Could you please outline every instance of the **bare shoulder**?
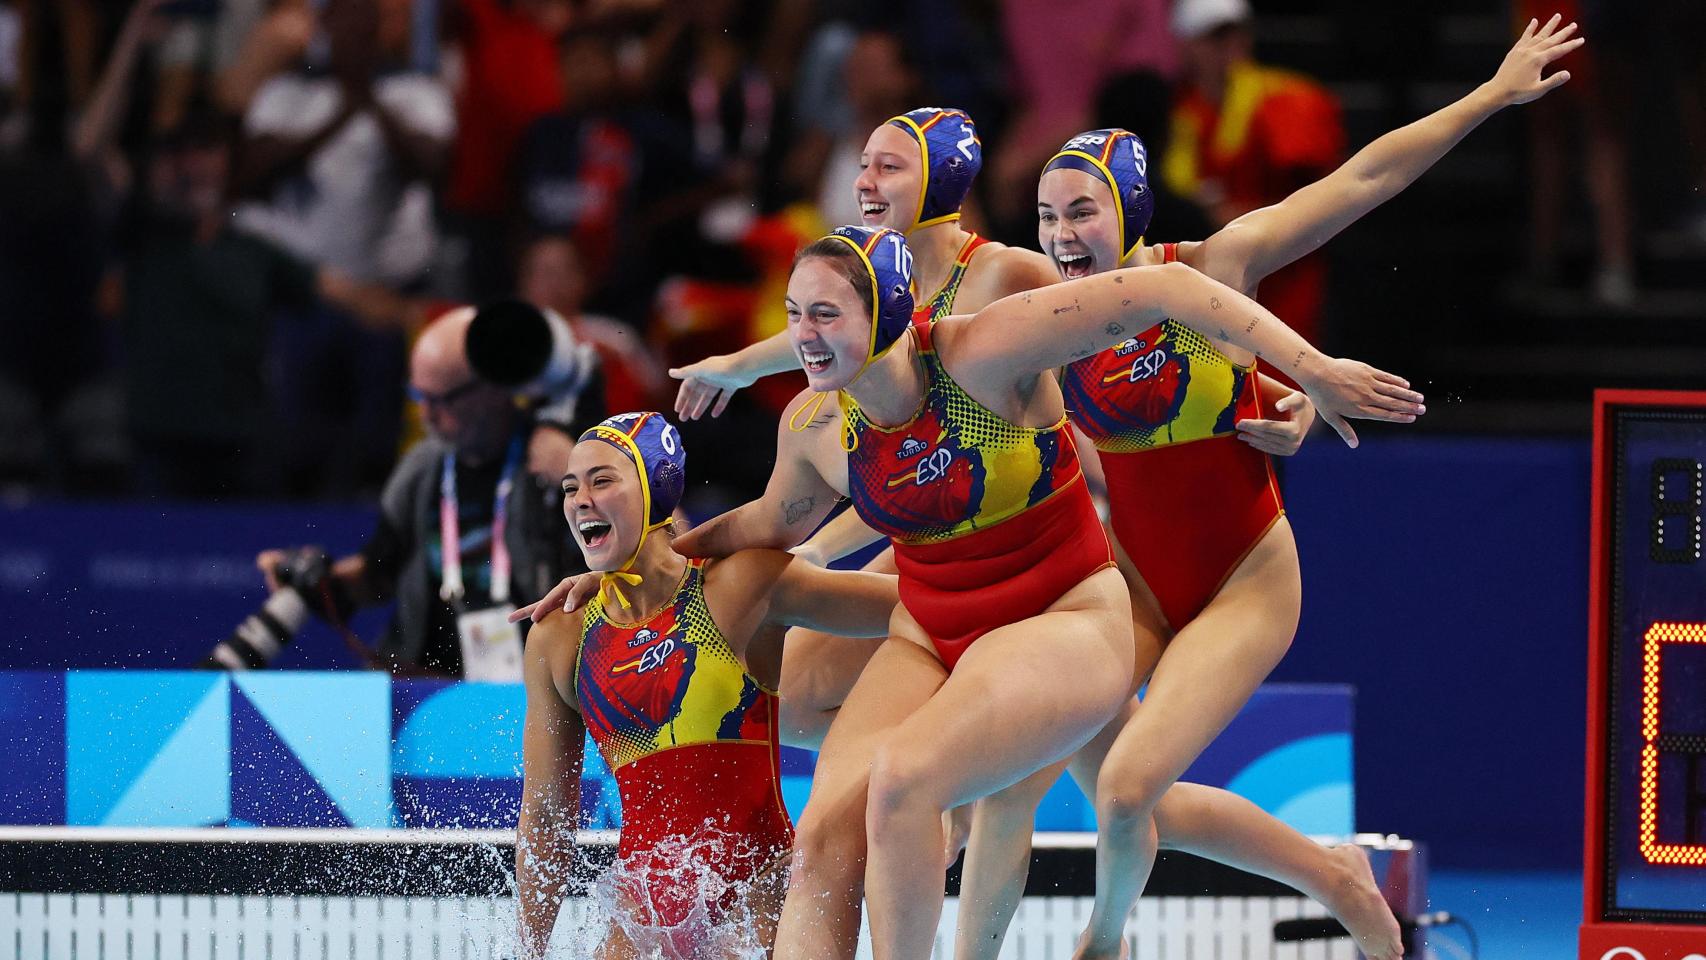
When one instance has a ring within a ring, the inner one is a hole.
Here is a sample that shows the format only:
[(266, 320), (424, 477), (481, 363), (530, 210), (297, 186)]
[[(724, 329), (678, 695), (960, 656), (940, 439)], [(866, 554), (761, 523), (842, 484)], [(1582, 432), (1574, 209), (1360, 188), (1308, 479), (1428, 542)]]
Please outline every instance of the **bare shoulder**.
[(1255, 238), (1252, 230), (1235, 220), (1203, 241), (1182, 242), (1178, 244), (1178, 261), (1205, 275), (1236, 288), (1243, 288), (1243, 265), (1248, 261), (1248, 251)]
[(572, 708), (579, 709), (574, 696), (574, 668), (579, 655), (584, 625), (585, 606), (574, 611), (559, 613), (533, 625), (526, 637), (526, 656), (543, 661), (549, 670), (552, 685), (564, 701)]
[(789, 402), (778, 425), (777, 448), (778, 457), (789, 456), (798, 461), (810, 461), (822, 473), (841, 453), (838, 439), (843, 418), (838, 396), (834, 393), (826, 393), (805, 389)]
[(814, 435), (838, 424), (841, 418), (840, 406), (834, 394), (815, 391), (808, 388), (801, 391), (787, 403), (779, 428), (779, 435), (785, 440), (790, 436), (803, 434)]
[(1058, 275), (1050, 259), (1036, 251), (994, 243), (989, 243), (975, 253), (964, 286), (973, 288), (962, 291), (955, 304), (961, 310), (975, 311), (1005, 297), (1058, 282)]

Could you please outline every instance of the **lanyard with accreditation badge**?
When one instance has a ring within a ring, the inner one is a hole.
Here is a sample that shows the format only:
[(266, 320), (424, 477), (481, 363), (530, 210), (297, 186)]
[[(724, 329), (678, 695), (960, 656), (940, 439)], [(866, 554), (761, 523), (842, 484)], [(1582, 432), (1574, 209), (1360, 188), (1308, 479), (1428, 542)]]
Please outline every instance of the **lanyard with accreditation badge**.
[(491, 531), (491, 608), (467, 612), (462, 605), (466, 592), (460, 556), (460, 530), (455, 458), (453, 453), (444, 456), (440, 487), (441, 580), (440, 597), (455, 608), (463, 658), (463, 672), (465, 679), (517, 683), (521, 678), (521, 640), (518, 626), (507, 622), (511, 583), (511, 560), (506, 540), (508, 502), (523, 454), (523, 441), (519, 435), (512, 440), (496, 490)]

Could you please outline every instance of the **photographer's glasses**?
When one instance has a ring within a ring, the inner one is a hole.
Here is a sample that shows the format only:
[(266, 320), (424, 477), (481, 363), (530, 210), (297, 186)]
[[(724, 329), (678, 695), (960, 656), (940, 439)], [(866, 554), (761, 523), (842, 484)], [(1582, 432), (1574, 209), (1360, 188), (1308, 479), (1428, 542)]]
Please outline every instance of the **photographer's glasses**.
[(445, 392), (436, 394), (423, 391), (411, 384), (408, 388), (407, 393), (411, 400), (423, 406), (447, 407), (454, 404), (475, 389), (481, 382), (477, 377), (463, 384)]

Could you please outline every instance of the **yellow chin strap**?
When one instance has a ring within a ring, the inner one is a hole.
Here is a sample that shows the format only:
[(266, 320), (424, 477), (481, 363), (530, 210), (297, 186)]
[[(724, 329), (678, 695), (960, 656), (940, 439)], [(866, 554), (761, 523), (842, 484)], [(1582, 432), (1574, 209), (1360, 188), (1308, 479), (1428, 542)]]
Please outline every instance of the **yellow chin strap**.
[[(622, 606), (632, 610), (633, 606), (622, 592), (617, 582), (625, 582), (632, 586), (643, 584), (643, 576), (632, 571), (649, 533), (673, 523), (672, 517), (644, 526), (631, 554), (617, 570), (602, 573), (599, 594), (602, 601), (607, 595), (614, 595)], [(635, 464), (642, 490), (642, 516), (650, 518), (652, 503), (648, 473), (643, 455), (630, 436), (619, 430), (600, 424), (589, 431), (596, 438), (610, 443), (627, 452)]]

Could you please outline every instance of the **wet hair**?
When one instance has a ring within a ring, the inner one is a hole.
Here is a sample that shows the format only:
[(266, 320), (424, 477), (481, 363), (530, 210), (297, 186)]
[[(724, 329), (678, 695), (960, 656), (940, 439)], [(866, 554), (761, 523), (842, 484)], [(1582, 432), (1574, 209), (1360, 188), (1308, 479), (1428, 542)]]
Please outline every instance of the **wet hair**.
[(870, 275), (856, 252), (845, 242), (834, 237), (824, 237), (815, 241), (801, 250), (794, 259), (793, 268), (808, 260), (818, 259), (827, 261), (858, 295), (865, 316), (869, 317), (874, 309)]

